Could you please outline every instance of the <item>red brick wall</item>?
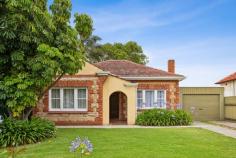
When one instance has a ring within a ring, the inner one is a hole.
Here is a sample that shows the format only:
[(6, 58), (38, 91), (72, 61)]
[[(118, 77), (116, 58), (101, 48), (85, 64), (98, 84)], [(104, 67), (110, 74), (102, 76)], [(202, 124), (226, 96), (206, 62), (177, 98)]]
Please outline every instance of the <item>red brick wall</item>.
[(35, 115), (46, 118), (53, 121), (58, 125), (101, 125), (103, 122), (103, 108), (102, 104), (103, 104), (102, 100), (103, 92), (103, 83), (105, 82), (106, 78), (107, 77), (85, 76), (65, 76), (55, 84), (54, 87), (86, 87), (88, 91), (88, 111), (84, 112), (70, 111), (49, 111), (49, 102), (48, 93), (44, 95), (43, 101), (43, 105), (38, 105), (36, 110), (35, 111)]
[[(54, 87), (87, 87), (88, 91), (88, 112), (65, 111), (55, 112), (49, 111), (48, 97), (48, 93), (45, 95), (41, 104), (39, 104), (35, 110), (35, 115), (54, 121), (58, 125), (102, 125), (103, 121), (103, 85), (107, 77), (87, 76), (78, 76), (64, 76), (61, 80), (56, 83)], [(167, 108), (176, 108), (176, 105), (179, 104), (179, 81), (132, 81), (139, 83), (138, 89), (150, 89), (155, 90), (162, 89), (166, 90), (166, 95), (168, 104)]]
[(175, 60), (168, 60), (168, 72), (173, 73), (175, 73)]
[(127, 121), (127, 96), (125, 94), (121, 93), (119, 95), (120, 104), (119, 107), (119, 119), (123, 121)]
[(176, 107), (179, 103), (179, 81), (133, 81), (139, 83), (138, 86), (138, 90), (142, 90), (140, 89), (146, 90), (150, 89), (151, 90), (158, 90), (158, 89), (162, 90), (166, 90), (166, 95), (167, 107), (168, 109), (172, 108), (176, 109)]

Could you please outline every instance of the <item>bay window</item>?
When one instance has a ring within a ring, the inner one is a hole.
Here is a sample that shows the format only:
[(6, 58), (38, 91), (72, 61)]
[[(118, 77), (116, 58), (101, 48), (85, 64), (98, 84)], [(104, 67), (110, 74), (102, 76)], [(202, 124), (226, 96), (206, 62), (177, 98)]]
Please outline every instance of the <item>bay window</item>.
[(160, 108), (166, 108), (166, 91), (164, 90), (138, 90), (137, 93), (137, 108), (139, 109), (143, 109)]
[(85, 88), (51, 88), (53, 89), (49, 90), (49, 110), (52, 111), (87, 111), (87, 105), (88, 99), (87, 89)]

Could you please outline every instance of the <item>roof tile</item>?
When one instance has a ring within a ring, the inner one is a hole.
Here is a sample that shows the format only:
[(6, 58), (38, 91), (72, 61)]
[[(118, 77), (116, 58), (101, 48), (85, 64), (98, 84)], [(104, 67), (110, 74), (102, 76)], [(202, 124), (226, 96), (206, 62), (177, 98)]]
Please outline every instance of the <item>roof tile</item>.
[(126, 60), (106, 60), (108, 61), (104, 61), (93, 64), (104, 71), (108, 71), (115, 75), (122, 77), (183, 77), (182, 75), (170, 73), (159, 69), (154, 68), (139, 64)]
[(235, 73), (228, 75), (230, 76), (227, 76), (221, 80), (215, 83), (218, 84), (225, 83), (226, 82), (236, 80), (236, 72), (233, 72)]

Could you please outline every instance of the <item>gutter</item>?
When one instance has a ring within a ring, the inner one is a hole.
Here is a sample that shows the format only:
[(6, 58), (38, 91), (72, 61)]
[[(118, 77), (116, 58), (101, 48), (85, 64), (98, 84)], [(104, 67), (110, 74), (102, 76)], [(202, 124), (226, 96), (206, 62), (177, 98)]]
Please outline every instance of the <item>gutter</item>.
[(161, 77), (120, 77), (127, 80), (177, 80), (181, 81), (185, 79), (187, 77), (181, 76), (165, 76)]
[(99, 76), (105, 76), (110, 75), (110, 72), (108, 71), (103, 71), (95, 73)]
[(116, 75), (113, 74), (108, 71), (103, 71), (95, 73), (99, 76), (106, 76), (111, 75), (117, 77), (121, 78), (119, 79), (130, 80), (176, 80), (181, 81), (185, 79), (187, 77), (183, 76), (168, 76), (152, 77), (138, 77), (132, 76), (124, 77)]

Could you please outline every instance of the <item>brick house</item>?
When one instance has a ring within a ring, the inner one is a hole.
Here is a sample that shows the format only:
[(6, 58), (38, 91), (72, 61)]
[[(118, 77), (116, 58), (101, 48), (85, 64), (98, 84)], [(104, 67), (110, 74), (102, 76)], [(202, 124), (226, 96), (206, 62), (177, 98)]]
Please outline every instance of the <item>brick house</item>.
[(42, 102), (37, 107), (35, 111), (35, 115), (54, 121), (58, 125), (106, 125), (115, 123), (134, 124), (137, 113), (141, 110), (154, 108), (175, 109), (179, 102), (179, 81), (183, 80), (185, 77), (182, 75), (175, 74), (175, 60), (168, 60), (168, 71), (165, 71), (138, 64), (125, 60), (109, 60), (93, 64), (86, 63), (83, 69), (74, 75), (66, 75), (61, 78), (45, 95)]

